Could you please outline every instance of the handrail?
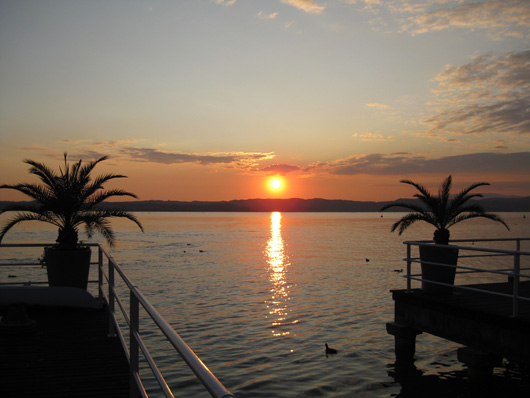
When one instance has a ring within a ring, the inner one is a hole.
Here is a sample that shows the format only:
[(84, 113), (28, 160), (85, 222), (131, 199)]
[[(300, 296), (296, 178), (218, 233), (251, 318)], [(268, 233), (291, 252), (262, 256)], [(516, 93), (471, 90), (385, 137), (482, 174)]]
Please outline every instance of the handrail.
[[(520, 272), (529, 270), (528, 266), (523, 267), (521, 263), (521, 257), (530, 257), (530, 252), (521, 250), (521, 241), (530, 241), (530, 238), (501, 238), (499, 239), (476, 239), (454, 240), (448, 245), (436, 245), (440, 247), (449, 247), (464, 251), (479, 252), (482, 254), (474, 255), (459, 255), (459, 259), (505, 257), (513, 257), (513, 268), (507, 268), (506, 265), (497, 269), (488, 269), (475, 267), (468, 265), (451, 265), (443, 263), (422, 260), (418, 257), (412, 257), (412, 246), (432, 246), (434, 241), (406, 241), (402, 243), (407, 244), (407, 256), (402, 260), (406, 261), (407, 267), (407, 271), (404, 277), (407, 281), (407, 292), (412, 292), (412, 281), (428, 282), (429, 284), (449, 287), (462, 290), (474, 291), (492, 295), (512, 298), (513, 305), (512, 312), (512, 316), (518, 316), (518, 306), (520, 300), (530, 301), (530, 297), (521, 297), (519, 294), (519, 286), (522, 277), (530, 279), (530, 274)], [(428, 264), (465, 271), (457, 271), (457, 274), (487, 273), (507, 276), (509, 281), (512, 281), (512, 293), (510, 294), (475, 288), (471, 286), (454, 285), (437, 281), (423, 279), (421, 274), (412, 274), (412, 266), (414, 263)], [(459, 246), (454, 243), (467, 243), (470, 242), (476, 243), (495, 242), (516, 242), (516, 250), (497, 249), (485, 247), (467, 246)]]
[[(139, 311), (141, 305), (148, 315), (203, 385), (213, 398), (229, 398), (234, 396), (216, 377), (172, 327), (133, 283), (114, 259), (100, 244), (92, 243), (86, 245), (98, 248), (97, 264), (98, 268), (98, 280), (93, 282), (98, 282), (98, 296), (100, 300), (104, 301), (109, 310), (109, 336), (118, 335), (129, 363), (130, 385), (130, 397), (136, 397), (139, 393), (143, 398), (148, 396), (139, 373), (140, 355), (141, 351), (159, 386), (166, 397), (174, 397), (155, 361), (141, 337)], [(129, 292), (129, 311), (128, 313), (117, 291), (115, 281), (116, 275), (123, 281)], [(129, 346), (127, 346), (127, 340), (116, 317), (116, 304), (129, 330)], [(5, 244), (1, 243), (0, 247), (41, 247), (50, 246), (50, 243), (18, 244)], [(40, 263), (28, 264), (24, 263), (24, 265), (40, 266)], [(10, 284), (23, 284), (23, 282), (15, 282)], [(107, 270), (104, 264), (107, 259)], [(30, 282), (36, 284), (45, 282)], [(105, 282), (107, 286), (107, 293), (105, 289)]]

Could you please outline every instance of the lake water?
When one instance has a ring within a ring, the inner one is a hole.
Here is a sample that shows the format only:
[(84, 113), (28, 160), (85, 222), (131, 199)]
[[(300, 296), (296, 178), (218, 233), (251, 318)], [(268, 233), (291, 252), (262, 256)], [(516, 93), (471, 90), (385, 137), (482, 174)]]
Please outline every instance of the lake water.
[[(393, 302), (389, 290), (405, 288), (404, 275), (393, 270), (404, 268), (405, 247), (402, 241), (432, 239), (432, 226), (417, 224), (401, 236), (390, 232), (390, 227), (402, 214), (396, 213), (324, 213), (137, 213), (145, 228), (144, 235), (131, 223), (119, 220), (113, 224), (119, 244), (110, 252), (133, 281), (227, 388), (238, 397), (428, 397), (471, 396), (465, 378), (465, 369), (455, 356), (458, 345), (423, 333), (417, 337), (416, 364), (419, 371), (412, 384), (402, 385), (396, 381), (393, 337), (386, 333), (385, 323), (393, 320)], [(511, 230), (489, 220), (475, 219), (452, 228), (452, 239), (516, 237), (530, 236), (530, 218), (523, 218), (523, 213), (501, 213)], [(195, 380), (185, 365), (170, 356), (156, 333), (148, 328), (146, 338), (161, 364), (169, 385), (177, 396), (209, 396)], [(47, 227), (22, 225), (6, 235), (4, 243), (54, 241), (56, 232)], [(497, 368), (493, 396), (502, 396), (511, 387), (517, 392), (528, 391), (528, 381), (516, 371)], [(338, 350), (338, 355), (325, 357), (324, 343)]]

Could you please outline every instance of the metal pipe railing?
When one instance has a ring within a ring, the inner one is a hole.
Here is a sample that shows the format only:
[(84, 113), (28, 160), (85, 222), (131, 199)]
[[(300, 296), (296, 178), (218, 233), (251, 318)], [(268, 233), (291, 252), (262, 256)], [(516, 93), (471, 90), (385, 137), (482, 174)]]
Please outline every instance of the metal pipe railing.
[[(98, 249), (98, 258), (97, 262), (98, 272), (98, 285), (98, 297), (106, 303), (109, 311), (109, 338), (118, 335), (129, 363), (130, 373), (130, 397), (139, 396), (148, 397), (140, 373), (140, 351), (159, 385), (166, 397), (174, 397), (155, 361), (141, 337), (140, 312), (140, 306), (144, 309), (154, 323), (186, 363), (213, 398), (229, 398), (233, 396), (215, 376), (163, 317), (131, 281), (110, 254), (100, 244), (87, 244)], [(116, 277), (120, 278), (129, 294), (129, 311), (125, 306), (120, 297), (116, 284)], [(128, 344), (117, 317), (116, 304), (129, 330)], [(0, 248), (4, 247), (17, 248), (50, 246), (50, 244), (0, 244)], [(29, 263), (24, 265), (40, 266), (39, 263)], [(20, 282), (13, 282), (12, 284), (25, 284)], [(45, 284), (46, 282), (30, 282)], [(105, 257), (107, 265), (105, 270)], [(22, 264), (12, 264), (17, 266)]]
[[(479, 292), (492, 295), (507, 297), (511, 298), (513, 303), (512, 308), (512, 316), (518, 316), (519, 310), (519, 303), (521, 300), (530, 301), (530, 297), (522, 297), (519, 293), (519, 285), (522, 278), (530, 279), (530, 274), (522, 273), (520, 271), (530, 269), (527, 267), (521, 268), (521, 257), (524, 256), (530, 257), (530, 252), (525, 251), (521, 251), (521, 241), (530, 241), (530, 238), (504, 238), (500, 239), (475, 239), (457, 240), (451, 241), (451, 245), (436, 245), (442, 247), (450, 247), (462, 251), (481, 252), (481, 254), (475, 255), (459, 255), (459, 259), (505, 257), (513, 257), (512, 268), (489, 269), (474, 267), (467, 265), (452, 265), (441, 263), (423, 261), (418, 257), (412, 257), (412, 246), (433, 246), (433, 241), (407, 241), (403, 243), (407, 245), (407, 256), (403, 259), (407, 264), (407, 272), (404, 276), (407, 280), (407, 292), (411, 292), (412, 288), (411, 285), (413, 280), (441, 286), (453, 287), (457, 289)], [(423, 279), (421, 274), (412, 274), (412, 264), (416, 263), (436, 265), (443, 267), (454, 268), (468, 271), (458, 271), (457, 274), (485, 273), (503, 275), (513, 279), (512, 294), (501, 293), (489, 290), (479, 289), (468, 286), (451, 285), (437, 281)], [(467, 242), (479, 243), (492, 242), (510, 242), (515, 241), (516, 250), (496, 249), (481, 247), (459, 246), (454, 243)]]
[[(233, 396), (222, 384), (177, 333), (158, 312), (155, 308), (130, 280), (112, 257), (99, 245), (100, 249), (108, 259), (109, 275), (118, 274), (130, 292), (129, 325), (130, 330), (129, 345), (131, 383), (134, 383), (142, 396), (145, 391), (139, 373), (139, 350), (141, 349), (157, 382), (167, 397), (173, 397), (172, 393), (146, 347), (141, 340), (139, 317), (140, 304), (187, 364), (211, 395), (216, 398), (228, 398)], [(112, 290), (109, 282), (109, 298), (112, 296), (119, 303), (119, 297), (115, 289), (115, 281), (112, 280)], [(118, 304), (123, 315), (127, 321), (127, 314), (124, 307)]]

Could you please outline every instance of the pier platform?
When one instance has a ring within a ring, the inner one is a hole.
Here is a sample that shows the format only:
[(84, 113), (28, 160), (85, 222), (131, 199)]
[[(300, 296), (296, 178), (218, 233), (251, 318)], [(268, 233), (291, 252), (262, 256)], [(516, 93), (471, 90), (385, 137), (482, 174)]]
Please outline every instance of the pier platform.
[[(387, 325), (387, 332), (395, 336), (396, 346), (396, 360), (411, 361), (414, 354), (415, 335), (425, 332), (466, 346), (467, 351), (459, 351), (459, 359), (469, 362), (471, 366), (478, 365), (491, 369), (503, 358), (518, 362), (530, 364), (530, 302), (520, 300), (518, 304), (518, 315), (513, 317), (513, 300), (508, 297), (495, 296), (474, 291), (456, 290), (450, 295), (443, 296), (430, 294), (420, 289), (413, 289), (409, 292), (405, 290), (393, 290), (392, 295), (395, 305), (395, 320)], [(490, 283), (492, 284), (468, 285), (468, 287), (509, 294), (513, 293), (510, 283)], [(530, 281), (519, 284), (519, 296), (530, 297)]]
[[(16, 327), (0, 325), (0, 396), (7, 398), (24, 397), (70, 397), (129, 397), (129, 390), (128, 362), (118, 337), (108, 338), (108, 315), (106, 306), (99, 309), (25, 305), (26, 321), (24, 326)], [(0, 308), (0, 316), (4, 317), (10, 307), (3, 304)]]

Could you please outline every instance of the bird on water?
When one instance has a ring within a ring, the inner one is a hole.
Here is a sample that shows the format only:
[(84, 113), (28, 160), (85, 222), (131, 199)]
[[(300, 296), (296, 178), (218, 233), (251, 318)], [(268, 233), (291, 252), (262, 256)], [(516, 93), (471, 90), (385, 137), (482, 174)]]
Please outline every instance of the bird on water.
[(326, 350), (325, 348), (326, 355), (331, 354), (336, 354), (339, 352), (335, 349), (331, 348), (329, 348), (327, 343), (325, 343)]

